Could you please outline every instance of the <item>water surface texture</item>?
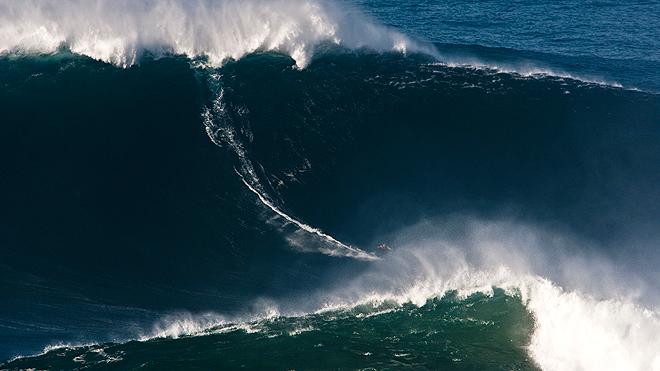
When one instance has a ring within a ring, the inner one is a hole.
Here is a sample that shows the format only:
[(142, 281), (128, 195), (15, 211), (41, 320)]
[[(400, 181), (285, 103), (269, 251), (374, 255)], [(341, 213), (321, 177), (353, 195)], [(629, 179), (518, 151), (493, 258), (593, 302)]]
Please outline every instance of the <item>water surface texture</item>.
[(240, 369), (660, 370), (660, 130), (660, 3), (653, 1), (333, 1), (0, 0), (0, 243), (0, 369)]

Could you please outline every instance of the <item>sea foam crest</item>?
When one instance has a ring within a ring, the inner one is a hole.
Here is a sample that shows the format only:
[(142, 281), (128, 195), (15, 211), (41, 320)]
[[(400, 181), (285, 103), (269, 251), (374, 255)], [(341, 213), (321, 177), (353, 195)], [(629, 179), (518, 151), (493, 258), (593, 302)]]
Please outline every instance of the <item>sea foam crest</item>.
[(638, 304), (637, 296), (640, 292), (646, 297), (658, 295), (654, 287), (646, 287), (620, 265), (591, 249), (587, 242), (569, 234), (511, 222), (484, 222), (467, 218), (449, 222), (435, 221), (400, 233), (393, 243), (397, 248), (388, 256), (349, 284), (338, 288), (331, 302), (384, 301), (424, 305), (429, 298), (442, 296), (451, 291), (463, 298), (478, 292), (490, 294), (495, 286), (520, 297), (536, 321), (528, 352), (543, 370), (660, 370), (660, 308), (655, 304)]
[(146, 51), (156, 55), (177, 54), (207, 58), (210, 64), (218, 65), (229, 59), (238, 59), (247, 54), (260, 50), (282, 52), (292, 57), (300, 68), (308, 64), (316, 46), (322, 43), (329, 43), (352, 49), (367, 48), (378, 51), (421, 52), (428, 51), (426, 47), (418, 45), (403, 35), (376, 24), (354, 10), (343, 10), (329, 3), (315, 0), (186, 0), (20, 0), (0, 0), (0, 53), (19, 51), (46, 53), (54, 52), (64, 45), (73, 52), (125, 67), (136, 63)]
[[(335, 289), (322, 290), (315, 295), (307, 295), (300, 301), (290, 300), (286, 303), (272, 304), (264, 314), (231, 319), (232, 329), (254, 326), (254, 322), (279, 315), (298, 316), (308, 313), (320, 314), (353, 309), (358, 306), (374, 308), (369, 316), (388, 312), (392, 305), (412, 304), (423, 307), (431, 299), (453, 292), (461, 299), (476, 293), (493, 294), (493, 288), (501, 288), (510, 295), (520, 297), (536, 322), (527, 351), (543, 370), (649, 370), (660, 371), (660, 310), (655, 305), (642, 305), (624, 294), (633, 288), (625, 277), (619, 276), (610, 262), (594, 255), (581, 257), (560, 248), (581, 242), (528, 227), (506, 223), (459, 221), (466, 227), (451, 225), (452, 233), (428, 233), (426, 228), (415, 227), (395, 239), (396, 248), (384, 258), (370, 265), (366, 271), (346, 281), (339, 282)], [(206, 316), (174, 317), (151, 336), (169, 336), (173, 333), (204, 334), (209, 328)], [(459, 237), (453, 237), (456, 228), (464, 228)], [(592, 278), (595, 282), (585, 282), (585, 277)], [(596, 287), (595, 281), (600, 282), (601, 288)]]

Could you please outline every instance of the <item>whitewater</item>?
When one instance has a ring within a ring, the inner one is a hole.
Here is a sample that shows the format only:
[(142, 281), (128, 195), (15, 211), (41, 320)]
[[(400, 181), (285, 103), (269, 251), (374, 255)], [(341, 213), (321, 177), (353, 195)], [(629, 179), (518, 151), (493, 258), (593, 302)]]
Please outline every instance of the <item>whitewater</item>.
[[(276, 215), (284, 219), (284, 223), (277, 223), (280, 231), (284, 233), (288, 223), (296, 226), (296, 231), (288, 235), (287, 239), (292, 245), (297, 246), (303, 251), (311, 249), (307, 246), (313, 242), (303, 236), (310, 236), (314, 239), (320, 240), (320, 245), (317, 241), (318, 250), (311, 250), (334, 256), (346, 256), (366, 260), (375, 260), (377, 257), (356, 247), (350, 246), (325, 233), (317, 228), (308, 225), (298, 220), (286, 213), (276, 206), (265, 190), (243, 143), (238, 137), (236, 125), (223, 100), (224, 94), (221, 84), (222, 77), (219, 73), (210, 72), (207, 78), (213, 99), (210, 107), (205, 107), (201, 115), (206, 132), (209, 138), (216, 146), (228, 148), (233, 151), (237, 159), (240, 171), (234, 168), (236, 174), (247, 188), (256, 195), (259, 201)], [(254, 137), (247, 126), (238, 128), (248, 139)], [(247, 114), (238, 108), (237, 112), (240, 119)], [(270, 223), (276, 223), (272, 219)]]
[(299, 68), (303, 68), (311, 62), (316, 52), (327, 50), (329, 46), (344, 48), (350, 50), (367, 50), (408, 54), (420, 53), (433, 57), (443, 65), (484, 69), (502, 73), (512, 73), (527, 77), (555, 76), (610, 86), (639, 89), (633, 85), (626, 84), (591, 73), (573, 73), (536, 61), (502, 63), (474, 55), (440, 50), (430, 43), (408, 37), (402, 33), (380, 25), (348, 4), (325, 1), (300, 0), (288, 1), (266, 0), (261, 1), (205, 0), (186, 1), (180, 0), (115, 1), (103, 0), (28, 0), (24, 1), (2, 0), (0, 4), (0, 54), (52, 54), (64, 50), (126, 68), (139, 63), (144, 56), (155, 57), (182, 55), (197, 61), (197, 65), (217, 67), (255, 52), (277, 52), (290, 56)]
[(384, 51), (413, 52), (431, 52), (430, 48), (416, 44), (401, 34), (376, 25), (357, 14), (339, 9), (331, 3), (316, 1), (226, 1), (197, 0), (193, 1), (163, 1), (151, 0), (138, 2), (127, 0), (112, 1), (104, 0), (86, 1), (82, 0), (48, 1), (33, 0), (20, 2), (4, 0), (0, 3), (0, 52), (29, 52), (52, 53), (65, 46), (75, 53), (125, 67), (137, 63), (145, 53), (159, 56), (171, 54), (185, 55), (191, 58), (204, 57), (212, 65), (219, 65), (231, 58), (235, 60), (255, 51), (273, 51), (285, 53), (295, 60), (298, 67), (305, 67), (309, 62), (316, 46), (325, 42), (353, 49), (367, 48)]
[[(341, 280), (333, 290), (318, 292), (309, 297), (293, 299), (288, 303), (264, 301), (258, 303), (259, 311), (237, 317), (211, 313), (200, 314), (182, 313), (166, 317), (156, 324), (150, 333), (141, 335), (143, 341), (164, 337), (173, 338), (195, 335), (202, 336), (239, 330), (250, 332), (261, 331), (263, 323), (281, 318), (303, 318), (307, 316), (329, 313), (337, 314), (361, 308), (367, 316), (380, 316), (409, 303), (422, 308), (432, 299), (455, 293), (458, 298), (466, 299), (475, 294), (493, 295), (494, 289), (503, 289), (510, 296), (519, 298), (533, 316), (535, 323), (528, 352), (543, 370), (660, 370), (660, 311), (634, 303), (643, 288), (635, 285), (629, 276), (622, 276), (611, 262), (596, 254), (577, 257), (568, 253), (571, 247), (585, 242), (514, 221), (485, 221), (463, 216), (448, 220), (429, 220), (397, 233), (397, 249), (370, 267), (367, 271), (350, 281)], [(458, 236), (453, 228), (462, 230)]]
[[(473, 218), (461, 217), (454, 220), (430, 220), (397, 233), (398, 249), (373, 264), (367, 271), (350, 280), (339, 280), (334, 289), (321, 291), (285, 302), (263, 299), (254, 303), (252, 311), (241, 314), (225, 315), (213, 312), (197, 313), (178, 312), (164, 317), (149, 330), (136, 337), (142, 343), (166, 338), (177, 339), (240, 332), (250, 334), (262, 332), (282, 321), (290, 322), (284, 329), (285, 333), (267, 336), (296, 336), (305, 331), (319, 331), (314, 326), (313, 318), (320, 315), (323, 322), (340, 321), (347, 316), (371, 318), (385, 315), (410, 304), (423, 309), (433, 299), (452, 294), (462, 301), (478, 293), (491, 297), (496, 289), (504, 290), (506, 295), (520, 299), (533, 316), (534, 326), (527, 351), (542, 370), (660, 370), (660, 339), (656, 336), (660, 331), (660, 311), (635, 304), (628, 277), (618, 276), (612, 264), (596, 255), (577, 258), (563, 254), (574, 243), (582, 243), (513, 221), (481, 221)], [(57, 344), (46, 347), (41, 355), (51, 351), (89, 348), (91, 352), (103, 353), (105, 346), (101, 344)], [(611, 297), (589, 294), (579, 276), (590, 276), (601, 284), (589, 284), (590, 289), (611, 293)], [(462, 226), (459, 236), (446, 227), (455, 227), (459, 222)], [(553, 246), (564, 252), (548, 253), (543, 250)], [(111, 363), (119, 360), (109, 361), (113, 356), (107, 355), (102, 362)], [(567, 289), (552, 280), (566, 283)]]

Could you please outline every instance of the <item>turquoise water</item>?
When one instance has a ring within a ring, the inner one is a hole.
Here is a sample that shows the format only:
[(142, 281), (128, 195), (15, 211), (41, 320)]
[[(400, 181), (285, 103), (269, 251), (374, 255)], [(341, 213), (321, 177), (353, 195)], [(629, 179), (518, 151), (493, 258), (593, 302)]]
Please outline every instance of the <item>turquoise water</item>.
[(108, 369), (156, 369), (171, 368), (194, 369), (302, 369), (313, 368), (336, 369), (396, 369), (400, 368), (473, 370), (477, 369), (532, 370), (537, 368), (525, 350), (534, 321), (517, 298), (506, 296), (502, 291), (491, 297), (477, 295), (461, 300), (450, 294), (443, 298), (431, 300), (422, 307), (389, 304), (359, 306), (350, 310), (338, 310), (298, 317), (278, 317), (239, 325), (227, 324), (208, 328), (203, 336), (183, 337), (176, 339), (157, 339), (119, 344), (105, 344), (73, 348), (64, 347), (32, 359), (18, 360), (8, 364), (9, 368), (29, 367), (63, 369), (89, 368)]

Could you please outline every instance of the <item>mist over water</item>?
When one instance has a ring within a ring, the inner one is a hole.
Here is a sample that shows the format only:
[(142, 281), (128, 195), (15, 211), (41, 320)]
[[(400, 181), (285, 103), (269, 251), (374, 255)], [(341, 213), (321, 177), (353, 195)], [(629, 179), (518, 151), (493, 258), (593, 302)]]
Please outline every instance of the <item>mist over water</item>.
[[(480, 40), (478, 29), (468, 22), (451, 34), (434, 31), (456, 28), (451, 19), (455, 16), (447, 7), (434, 6), (426, 10), (443, 26), (429, 29), (422, 24), (414, 24), (414, 38), (408, 37), (400, 22), (408, 18), (410, 9), (403, 7), (401, 13), (389, 11), (396, 5), (385, 3), (361, 3), (362, 10), (350, 2), (314, 1), (200, 1), (154, 0), (137, 2), (127, 1), (25, 1), (3, 0), (0, 5), (3, 26), (0, 35), (0, 53), (53, 53), (63, 49), (125, 67), (138, 63), (145, 54), (152, 56), (181, 55), (201, 59), (214, 67), (257, 51), (271, 51), (285, 53), (295, 60), (297, 67), (305, 67), (317, 52), (335, 46), (356, 50), (364, 49), (428, 54), (444, 64), (470, 66), (526, 75), (551, 75), (643, 90), (660, 91), (660, 82), (653, 72), (658, 66), (658, 58), (652, 53), (631, 56), (624, 53), (633, 49), (655, 51), (654, 44), (648, 44), (646, 35), (638, 40), (644, 44), (634, 47), (617, 35), (631, 32), (627, 27), (640, 23), (638, 32), (649, 33), (647, 22), (640, 18), (612, 34), (613, 41), (606, 46), (575, 43), (560, 43), (556, 48), (547, 49), (542, 41), (552, 38), (564, 39), (568, 33), (580, 30), (557, 30), (557, 25), (547, 28), (547, 33), (525, 41), (519, 28), (495, 29), (493, 33), (513, 34), (513, 44), (497, 40)], [(559, 47), (565, 45), (583, 45), (583, 49), (571, 53)], [(488, 20), (493, 15), (484, 15), (483, 28), (496, 27), (497, 22)], [(596, 6), (594, 12), (603, 12), (600, 17), (608, 17), (607, 7)], [(551, 23), (551, 19), (539, 16), (534, 22)], [(600, 32), (591, 36), (601, 38), (600, 24), (590, 26)], [(517, 11), (524, 12), (531, 4), (521, 4)], [(383, 26), (377, 22), (378, 18), (397, 28)], [(649, 14), (645, 6), (639, 5), (640, 14)], [(484, 49), (478, 45), (494, 46), (500, 49)], [(627, 61), (631, 57), (641, 59), (632, 64)], [(530, 47), (519, 47), (526, 41)]]
[(299, 68), (308, 64), (315, 47), (324, 42), (341, 45), (353, 49), (365, 47), (378, 50), (416, 51), (429, 50), (433, 48), (419, 46), (402, 35), (375, 24), (363, 17), (340, 9), (330, 2), (310, 1), (214, 1), (207, 0), (187, 1), (76, 1), (36, 1), (20, 2), (4, 0), (0, 5), (3, 26), (0, 41), (0, 51), (14, 51), (19, 50), (51, 53), (64, 46), (76, 53), (122, 66), (134, 65), (145, 52), (157, 55), (170, 54), (182, 54), (191, 58), (204, 57), (215, 66), (229, 59), (235, 60), (255, 51), (274, 51), (286, 53), (294, 59)]
[(0, 368), (146, 367), (151, 368), (305, 368), (317, 361), (331, 368), (405, 368), (595, 370), (660, 370), (660, 312), (659, 273), (660, 183), (660, 101), (653, 54), (627, 66), (617, 61), (628, 44), (613, 45), (619, 52), (583, 54), (579, 45), (541, 52), (531, 40), (528, 49), (518, 33), (507, 45), (461, 35), (451, 38), (434, 23), (414, 24), (406, 20), (413, 5), (365, 2), (360, 6), (324, 1), (0, 1), (0, 109), (0, 155), (11, 160), (1, 173), (0, 286), (6, 304), (0, 310)]
[(636, 298), (657, 295), (655, 288), (638, 286), (642, 283), (629, 272), (622, 273), (611, 261), (565, 234), (558, 234), (511, 221), (485, 222), (466, 217), (459, 217), (452, 220), (429, 220), (398, 233), (394, 240), (399, 249), (351, 282), (341, 283), (334, 300), (346, 302), (346, 295), (354, 300), (351, 305), (361, 301), (392, 301), (402, 304), (410, 302), (422, 307), (431, 297), (441, 297), (452, 291), (465, 298), (477, 292), (493, 295), (493, 288), (500, 288), (520, 298), (534, 317), (535, 325), (529, 348), (530, 354), (541, 368), (554, 370), (569, 369), (655, 369), (659, 366), (657, 334), (660, 329), (660, 318), (657, 311), (636, 304)]

